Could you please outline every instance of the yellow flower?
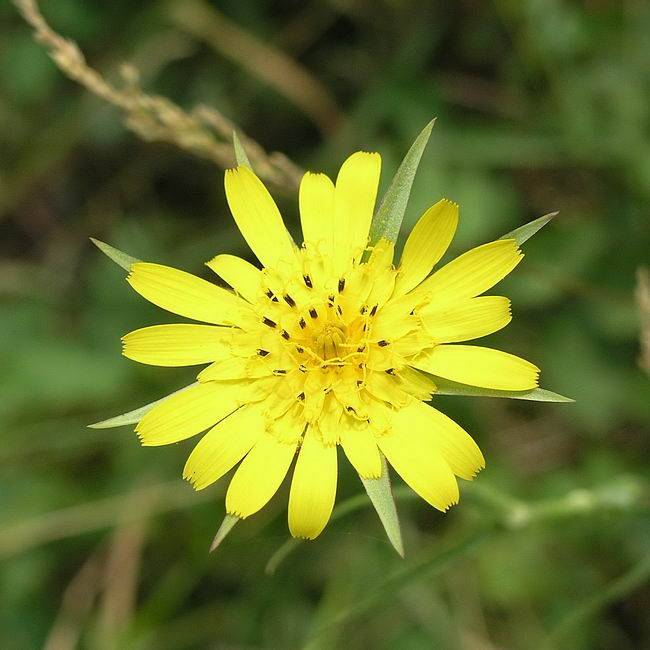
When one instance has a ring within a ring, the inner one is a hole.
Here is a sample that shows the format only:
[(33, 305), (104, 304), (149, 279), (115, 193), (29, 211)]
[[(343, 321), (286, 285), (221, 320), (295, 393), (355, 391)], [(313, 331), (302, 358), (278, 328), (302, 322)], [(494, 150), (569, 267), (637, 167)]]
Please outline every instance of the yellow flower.
[(408, 238), (400, 262), (393, 265), (393, 243), (383, 240), (370, 247), (368, 240), (382, 161), (377, 153), (356, 152), (345, 161), (334, 184), (325, 174), (306, 173), (300, 186), (299, 203), (304, 245), (296, 247), (269, 192), (247, 165), (225, 172), (226, 196), (237, 225), (263, 268), (225, 253), (206, 263), (233, 291), (173, 268), (151, 263), (133, 263), (127, 280), (142, 297), (175, 314), (208, 324), (170, 324), (143, 328), (124, 336), (124, 355), (138, 362), (162, 366), (210, 364), (197, 375), (198, 382), (165, 399), (146, 413), (135, 428), (143, 445), (162, 445), (177, 442), (208, 430), (189, 456), (183, 474), (197, 490), (207, 487), (240, 462), (226, 493), (226, 512), (242, 519), (261, 509), (277, 491), (296, 455), (288, 506), (289, 529), (295, 537), (314, 538), (324, 529), (336, 500), (338, 445), (364, 480), (381, 476), (383, 455), (410, 487), (435, 508), (444, 511), (459, 500), (457, 477), (471, 480), (484, 465), (483, 455), (471, 437), (448, 417), (426, 403), (437, 391), (432, 375), (473, 386), (521, 392), (537, 387), (539, 369), (521, 358), (490, 348), (461, 344), (497, 331), (512, 320), (508, 298), (482, 295), (508, 274), (523, 257), (514, 239), (499, 240), (477, 247), (431, 273), (449, 245), (458, 223), (458, 205), (443, 199), (424, 212)]

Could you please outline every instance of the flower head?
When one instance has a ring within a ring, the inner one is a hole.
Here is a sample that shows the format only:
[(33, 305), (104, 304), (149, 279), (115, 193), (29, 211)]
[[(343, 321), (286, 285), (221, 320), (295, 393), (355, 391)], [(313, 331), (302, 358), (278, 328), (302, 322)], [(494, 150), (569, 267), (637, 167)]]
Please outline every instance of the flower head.
[(482, 296), (517, 265), (523, 256), (513, 239), (498, 240), (471, 250), (431, 273), (452, 240), (458, 221), (458, 205), (444, 199), (425, 211), (409, 236), (399, 263), (394, 265), (394, 243), (384, 240), (368, 244), (380, 172), (380, 156), (358, 151), (345, 161), (334, 184), (326, 175), (306, 173), (300, 186), (299, 203), (304, 244), (298, 248), (286, 229), (274, 200), (250, 168), (242, 165), (225, 173), (226, 197), (237, 224), (263, 268), (224, 253), (206, 263), (232, 291), (174, 268), (148, 263), (133, 264), (127, 281), (147, 300), (175, 314), (208, 324), (171, 324), (144, 328), (124, 336), (124, 355), (139, 362), (163, 366), (210, 364), (198, 373), (197, 382), (159, 403), (139, 421), (136, 430), (144, 446), (174, 443), (208, 430), (192, 451), (183, 474), (199, 490), (211, 484), (240, 462), (226, 493), (227, 512), (242, 519), (261, 509), (279, 488), (296, 456), (289, 498), (289, 528), (295, 537), (314, 538), (325, 528), (335, 501), (339, 445), (362, 479), (378, 478), (382, 471), (382, 455), (424, 500), (443, 511), (459, 500), (456, 476), (471, 480), (484, 465), (482, 453), (469, 435), (458, 425), (427, 403), (436, 392), (435, 376), (483, 388), (523, 391), (537, 387), (538, 368), (521, 358), (489, 348), (462, 344), (502, 329), (511, 319), (509, 299), (497, 296)]

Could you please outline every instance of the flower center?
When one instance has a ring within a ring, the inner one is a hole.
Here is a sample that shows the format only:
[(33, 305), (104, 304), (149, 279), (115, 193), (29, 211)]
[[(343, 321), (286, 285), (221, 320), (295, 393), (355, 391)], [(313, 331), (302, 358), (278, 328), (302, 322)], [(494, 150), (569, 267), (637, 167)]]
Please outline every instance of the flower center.
[(346, 338), (343, 329), (333, 324), (327, 323), (315, 338), (315, 353), (325, 361), (336, 359), (340, 359), (345, 353), (343, 346)]

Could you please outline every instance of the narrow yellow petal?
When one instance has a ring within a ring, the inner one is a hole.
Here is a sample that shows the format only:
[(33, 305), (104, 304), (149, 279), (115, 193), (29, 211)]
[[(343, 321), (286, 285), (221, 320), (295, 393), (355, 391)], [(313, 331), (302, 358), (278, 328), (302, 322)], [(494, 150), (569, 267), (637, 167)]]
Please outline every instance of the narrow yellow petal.
[(332, 243), (333, 265), (335, 272), (340, 273), (344, 271), (352, 258), (359, 260), (367, 244), (369, 231), (374, 209), (378, 186), (382, 159), (378, 153), (356, 152), (344, 162), (337, 177), (335, 190), (333, 239)]
[(361, 423), (349, 416), (344, 416), (341, 421), (340, 436), (340, 441), (347, 458), (361, 477), (365, 479), (379, 478), (381, 474), (381, 459), (375, 438), (370, 429), (365, 423)]
[(233, 293), (186, 272), (171, 267), (150, 263), (140, 262), (132, 265), (127, 280), (134, 290), (154, 304), (175, 314), (196, 320), (223, 325), (237, 325), (242, 322), (243, 314), (249, 307)]
[(142, 328), (129, 333), (122, 338), (124, 356), (140, 363), (161, 366), (185, 366), (208, 363), (227, 354), (228, 344), (232, 336), (232, 329), (207, 325), (187, 324), (167, 324)]
[(502, 390), (522, 391), (534, 389), (538, 384), (539, 369), (531, 363), (517, 356), (494, 349), (475, 346), (457, 345), (439, 345), (418, 355), (408, 362), (414, 367), (450, 380), (478, 387)]
[(236, 223), (251, 249), (265, 267), (277, 267), (279, 262), (284, 261), (292, 263), (295, 255), (295, 245), (284, 224), (277, 206), (268, 191), (251, 169), (246, 166), (240, 166), (235, 169), (227, 170), (225, 176), (225, 187), (227, 200)]
[(447, 264), (434, 273), (415, 289), (419, 292), (429, 292), (431, 301), (439, 305), (443, 303), (474, 297), (488, 290), (510, 273), (524, 256), (519, 249), (515, 240), (509, 239), (491, 242), (475, 248), (465, 253)]
[(459, 496), (457, 481), (449, 465), (428, 432), (412, 425), (406, 413), (406, 409), (401, 409), (393, 420), (391, 431), (377, 438), (377, 443), (389, 462), (411, 488), (431, 505), (443, 512), (458, 502)]
[(414, 369), (409, 366), (405, 366), (399, 370), (398, 376), (403, 389), (410, 395), (418, 400), (429, 401), (435, 393), (437, 388), (434, 382), (425, 374)]
[(240, 379), (247, 379), (269, 376), (273, 374), (272, 369), (258, 356), (249, 358), (228, 354), (213, 363), (198, 374), (197, 378), (200, 382), (217, 381), (224, 381)]
[(146, 413), (137, 425), (135, 429), (143, 445), (148, 446), (165, 445), (189, 438), (209, 428), (234, 411), (247, 401), (247, 385), (242, 383), (227, 384), (211, 382), (192, 385), (183, 391), (172, 395)]
[(334, 505), (337, 483), (337, 445), (325, 445), (311, 427), (306, 432), (295, 467), (289, 497), (288, 518), (290, 533), (297, 538), (314, 539), (322, 532), (329, 519)]
[(319, 174), (307, 172), (302, 179), (299, 191), (299, 202), (300, 216), (304, 241), (308, 246), (312, 246), (326, 257), (331, 255), (333, 234), (334, 214), (334, 185), (329, 177), (324, 174)]
[(239, 257), (227, 254), (220, 254), (205, 264), (210, 268), (235, 290), (236, 292), (249, 302), (253, 303), (256, 302), (261, 291), (262, 272), (247, 261)]
[(280, 442), (275, 437), (268, 434), (263, 434), (242, 462), (231, 481), (226, 496), (226, 507), (227, 513), (241, 518), (245, 518), (260, 510), (273, 496), (279, 488), (284, 479), (295, 454), (297, 444)]
[(419, 315), (427, 333), (436, 343), (449, 343), (466, 341), (482, 337), (495, 332), (506, 326), (512, 319), (509, 299), (497, 296), (482, 296), (464, 300), (438, 307), (434, 302), (420, 310)]
[(407, 293), (425, 279), (446, 251), (455, 233), (458, 222), (458, 205), (450, 201), (443, 199), (426, 210), (414, 227), (409, 236), (405, 245), (401, 260), (395, 288), (395, 294)]
[(444, 414), (432, 407), (419, 401), (413, 401), (409, 406), (403, 409), (396, 415), (397, 427), (409, 428), (427, 440), (427, 444), (433, 443), (439, 451), (451, 469), (457, 476), (469, 480), (473, 479), (478, 472), (485, 467), (484, 458), (479, 448), (469, 434), (463, 430), (460, 426)]
[(369, 371), (367, 374), (365, 387), (371, 395), (392, 405), (400, 408), (406, 404), (410, 398), (408, 394), (402, 389), (402, 383), (397, 376), (390, 375), (383, 371)]
[(204, 435), (190, 455), (186, 463), (183, 473), (183, 477), (191, 482), (195, 490), (200, 490), (217, 481), (247, 454), (264, 432), (265, 420), (262, 413), (263, 405), (259, 403), (244, 406), (223, 420)]

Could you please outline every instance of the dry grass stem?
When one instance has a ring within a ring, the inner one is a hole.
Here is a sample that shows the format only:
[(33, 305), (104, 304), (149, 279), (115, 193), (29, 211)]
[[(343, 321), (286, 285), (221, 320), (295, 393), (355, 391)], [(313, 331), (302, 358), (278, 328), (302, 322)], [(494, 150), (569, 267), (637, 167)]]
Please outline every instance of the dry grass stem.
[[(215, 109), (202, 106), (189, 112), (184, 110), (165, 97), (145, 93), (140, 86), (138, 72), (133, 66), (127, 65), (122, 68), (122, 85), (118, 86), (109, 82), (97, 71), (89, 66), (82, 52), (76, 43), (63, 37), (51, 28), (40, 11), (36, 0), (13, 0), (16, 6), (24, 18), (34, 31), (35, 39), (47, 49), (51, 58), (62, 72), (92, 93), (124, 112), (125, 125), (146, 141), (155, 141), (171, 143), (188, 152), (213, 162), (224, 169), (235, 164), (231, 141), (232, 133), (236, 126)], [(237, 128), (252, 165), (263, 179), (281, 188), (293, 191), (298, 187), (301, 171), (281, 154), (267, 154), (262, 147), (243, 134)]]
[(278, 49), (265, 43), (242, 29), (215, 8), (200, 0), (187, 0), (183, 3), (171, 3), (171, 15), (176, 24), (191, 35), (201, 39), (221, 55), (230, 59), (283, 95), (302, 110), (324, 134), (330, 134), (339, 127), (343, 120), (343, 115), (334, 98), (325, 87), (304, 67)]

